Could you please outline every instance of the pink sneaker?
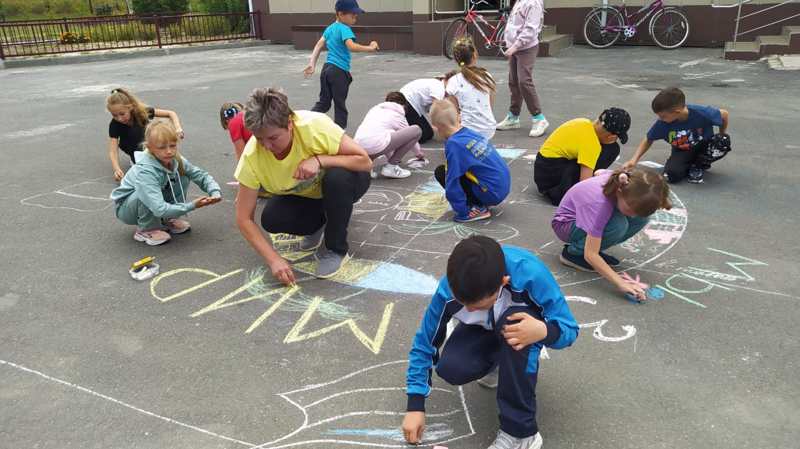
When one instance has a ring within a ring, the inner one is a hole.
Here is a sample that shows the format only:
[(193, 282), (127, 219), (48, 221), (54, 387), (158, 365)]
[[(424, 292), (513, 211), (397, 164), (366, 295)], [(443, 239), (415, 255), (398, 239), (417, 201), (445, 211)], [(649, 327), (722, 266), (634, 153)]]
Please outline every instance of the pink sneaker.
[(181, 234), (186, 232), (190, 230), (190, 223), (185, 220), (175, 218), (171, 218), (166, 220), (165, 224), (169, 233), (176, 234)]
[(155, 246), (163, 244), (168, 242), (171, 238), (170, 234), (162, 230), (158, 229), (154, 229), (152, 230), (137, 230), (133, 237), (135, 241), (143, 242), (151, 246)]

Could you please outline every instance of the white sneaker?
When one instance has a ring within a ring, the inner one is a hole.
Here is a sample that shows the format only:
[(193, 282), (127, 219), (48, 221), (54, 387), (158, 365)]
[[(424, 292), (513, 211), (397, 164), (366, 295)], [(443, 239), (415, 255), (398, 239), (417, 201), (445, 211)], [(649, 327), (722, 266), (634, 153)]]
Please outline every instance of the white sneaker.
[(398, 165), (388, 163), (382, 167), (380, 172), (382, 176), (389, 178), (400, 179), (410, 177), (412, 173), (408, 170), (404, 169)]
[(530, 437), (524, 438), (517, 438), (510, 435), (499, 429), (497, 436), (493, 443), (490, 445), (488, 449), (541, 449), (543, 442), (541, 435), (538, 433)]
[(496, 130), (504, 130), (519, 129), (521, 126), (519, 116), (514, 116), (509, 113), (501, 122), (496, 125)]
[(549, 123), (545, 118), (540, 120), (533, 120), (531, 131), (529, 133), (529, 137), (539, 137), (543, 135), (549, 127)]
[(169, 241), (171, 238), (170, 234), (162, 230), (158, 229), (154, 229), (150, 230), (137, 230), (133, 236), (134, 240), (139, 242), (143, 242), (150, 246), (155, 246), (163, 244)]

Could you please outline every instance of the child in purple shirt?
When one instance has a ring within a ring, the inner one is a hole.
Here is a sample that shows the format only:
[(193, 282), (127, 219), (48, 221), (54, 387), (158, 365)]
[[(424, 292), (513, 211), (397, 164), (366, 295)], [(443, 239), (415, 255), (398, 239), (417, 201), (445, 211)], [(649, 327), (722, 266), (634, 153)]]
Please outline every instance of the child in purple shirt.
[(647, 299), (643, 289), (622, 279), (611, 267), (618, 265), (619, 260), (601, 251), (630, 239), (644, 227), (653, 213), (659, 208), (670, 209), (669, 188), (664, 179), (652, 170), (635, 168), (629, 171), (619, 169), (613, 172), (609, 170), (598, 170), (593, 177), (578, 183), (569, 190), (561, 201), (552, 221), (553, 230), (559, 238), (566, 243), (559, 260), (566, 265), (582, 271), (597, 271), (624, 293), (628, 293), (642, 300)]

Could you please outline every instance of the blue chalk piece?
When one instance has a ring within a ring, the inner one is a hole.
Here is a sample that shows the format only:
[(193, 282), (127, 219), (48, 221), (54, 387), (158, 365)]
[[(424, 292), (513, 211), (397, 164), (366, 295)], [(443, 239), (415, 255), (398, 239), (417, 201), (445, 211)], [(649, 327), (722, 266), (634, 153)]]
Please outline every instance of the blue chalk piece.
[(629, 301), (633, 303), (640, 304), (644, 303), (643, 302), (638, 300), (636, 296), (630, 293), (625, 293), (625, 298)]
[(651, 287), (646, 290), (647, 297), (653, 300), (662, 300), (664, 297), (664, 291), (661, 289), (657, 287)]

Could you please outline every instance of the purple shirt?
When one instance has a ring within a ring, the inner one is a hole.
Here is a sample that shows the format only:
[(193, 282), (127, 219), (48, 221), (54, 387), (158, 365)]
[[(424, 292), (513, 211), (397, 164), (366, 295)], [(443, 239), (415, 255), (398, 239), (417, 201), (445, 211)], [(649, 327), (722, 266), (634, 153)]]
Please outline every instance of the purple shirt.
[(615, 202), (603, 194), (603, 188), (613, 171), (604, 170), (596, 176), (580, 182), (569, 189), (563, 198), (552, 220), (552, 226), (558, 237), (564, 241), (569, 241), (569, 230), (573, 223), (589, 235), (598, 238), (602, 238), (603, 232), (615, 209)]

